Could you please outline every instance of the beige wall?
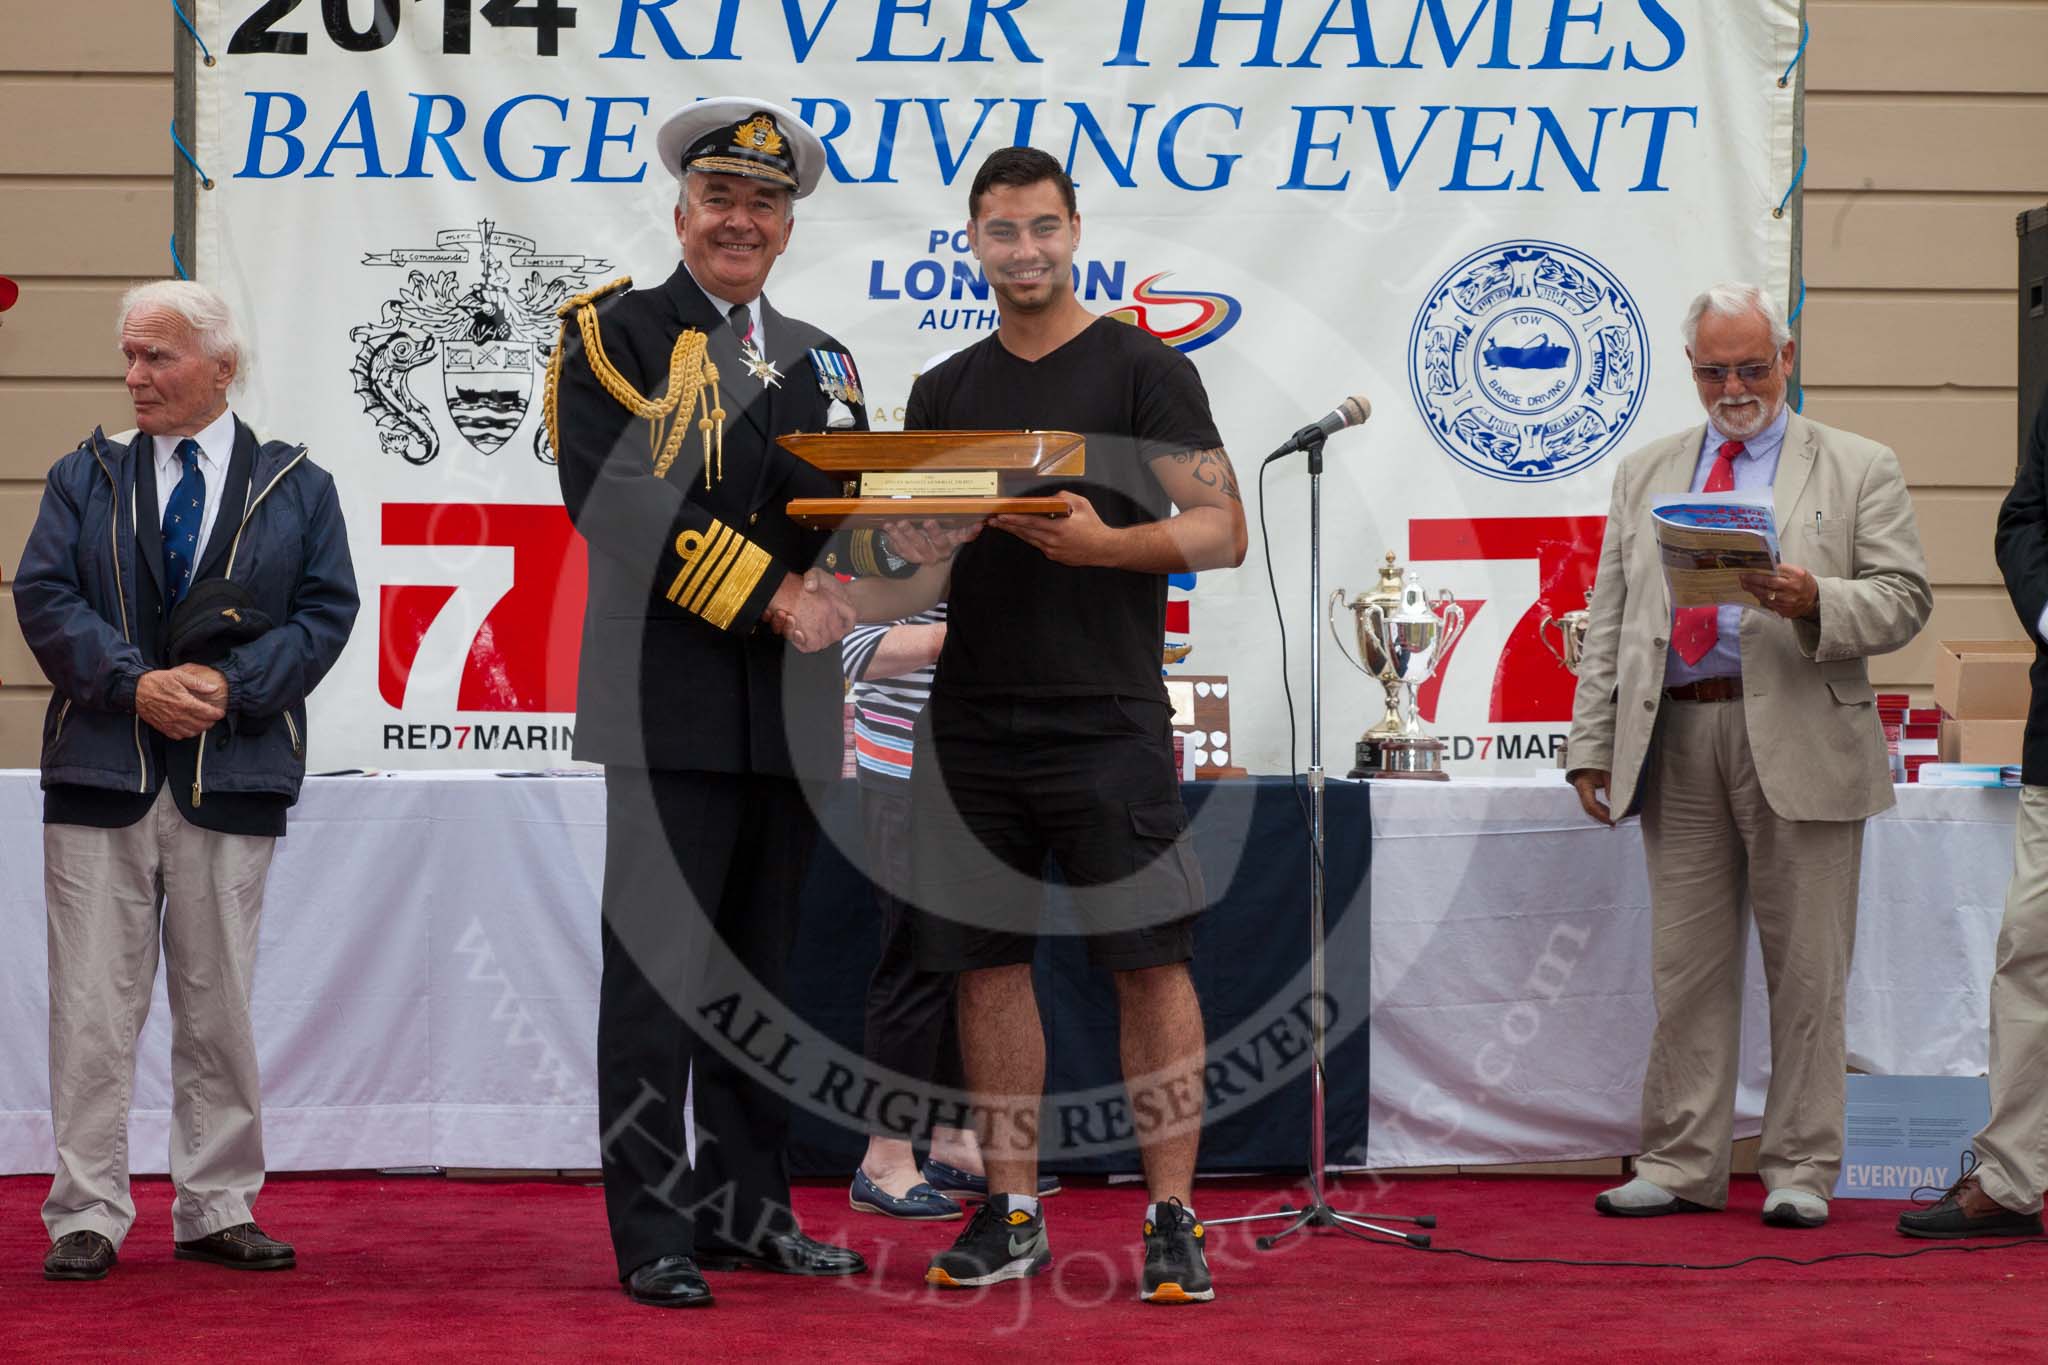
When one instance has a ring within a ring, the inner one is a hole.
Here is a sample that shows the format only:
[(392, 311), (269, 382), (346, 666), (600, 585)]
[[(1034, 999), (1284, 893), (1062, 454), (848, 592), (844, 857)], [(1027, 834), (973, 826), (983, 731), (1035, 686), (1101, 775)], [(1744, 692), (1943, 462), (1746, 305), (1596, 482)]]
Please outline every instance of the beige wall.
[[(1879, 679), (1926, 689), (1934, 640), (2018, 634), (1990, 554), (1992, 518), (2015, 461), (2016, 391), (2015, 214), (2048, 199), (2048, 0), (1811, 0), (1813, 42), (1808, 55), (1805, 365), (1811, 415), (1894, 444), (1912, 481), (1938, 599), (1931, 627), (1917, 644), (1874, 665)], [(113, 297), (130, 282), (164, 272), (171, 213), (171, 154), (162, 132), (171, 117), (171, 18), (162, 0), (95, 0), (65, 7), (0, 4), (0, 270), (23, 284), (23, 300), (0, 325), (0, 409), (6, 413), (0, 472), (0, 767), (34, 764), (45, 688), (13, 622), (7, 573), (26, 536), (46, 463), (98, 421), (118, 422), (125, 408), (108, 327)]]
[(1911, 481), (1937, 603), (1929, 626), (1914, 646), (1872, 664), (1878, 680), (1926, 689), (1937, 639), (2017, 637), (2022, 633), (2001, 585), (1990, 546), (1996, 511), (2016, 464), (2016, 214), (2048, 201), (2048, 2), (1810, 0), (1807, 130), (1811, 159), (1806, 182), (1804, 363), (1810, 415), (1893, 444)]
[(0, 766), (34, 766), (47, 688), (14, 623), (11, 577), (39, 500), (42, 477), (51, 460), (99, 422), (129, 424), (111, 326), (114, 299), (129, 283), (166, 274), (171, 216), (171, 27), (174, 21), (164, 0), (101, 0), (58, 6), (0, 2), (0, 272), (20, 283), (23, 297), (0, 324), (0, 641)]

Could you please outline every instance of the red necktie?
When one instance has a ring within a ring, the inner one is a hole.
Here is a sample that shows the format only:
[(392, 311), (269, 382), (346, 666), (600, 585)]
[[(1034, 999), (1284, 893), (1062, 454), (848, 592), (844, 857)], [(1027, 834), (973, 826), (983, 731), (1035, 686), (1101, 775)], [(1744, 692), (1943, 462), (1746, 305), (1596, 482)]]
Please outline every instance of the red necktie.
[[(1672, 646), (1687, 665), (1696, 665), (1714, 646), (1718, 639), (1718, 606), (1681, 608), (1676, 611), (1672, 636)], [(1733, 491), (1733, 460), (1746, 450), (1742, 441), (1727, 441), (1721, 445), (1702, 491), (1709, 493)]]

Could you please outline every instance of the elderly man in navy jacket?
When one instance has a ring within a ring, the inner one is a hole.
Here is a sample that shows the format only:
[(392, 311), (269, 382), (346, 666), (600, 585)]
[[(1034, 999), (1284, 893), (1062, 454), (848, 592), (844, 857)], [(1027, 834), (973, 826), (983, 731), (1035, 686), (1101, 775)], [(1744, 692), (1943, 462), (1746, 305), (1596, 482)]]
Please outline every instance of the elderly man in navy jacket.
[(42, 744), (49, 963), (51, 1101), (58, 1169), (42, 1213), (53, 1243), (43, 1265), (47, 1279), (103, 1279), (133, 1220), (126, 1142), (136, 1039), (146, 1018), (161, 950), (173, 1013), (173, 1231), (177, 1256), (243, 1269), (291, 1268), (294, 1250), (257, 1229), (251, 1210), (264, 1179), (259, 1076), (250, 1016), (251, 980), (266, 871), (305, 772), (305, 698), (341, 654), (359, 604), (334, 480), (295, 444), (261, 441), (227, 403), (245, 351), (223, 300), (190, 282), (158, 282), (133, 289), (123, 301), (118, 336), (138, 431), (114, 440), (99, 430), (53, 466), (13, 590), (20, 627), (53, 688)]

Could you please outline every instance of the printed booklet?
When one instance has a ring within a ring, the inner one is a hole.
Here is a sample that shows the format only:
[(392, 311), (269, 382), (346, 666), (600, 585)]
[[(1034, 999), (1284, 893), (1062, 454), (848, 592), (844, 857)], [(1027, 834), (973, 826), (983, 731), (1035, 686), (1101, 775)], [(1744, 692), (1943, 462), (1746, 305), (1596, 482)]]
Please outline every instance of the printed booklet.
[(1730, 604), (1756, 607), (1762, 605), (1740, 583), (1742, 574), (1769, 574), (1780, 562), (1774, 511), (1768, 496), (1727, 493), (1675, 495), (1654, 505), (1651, 512), (1674, 608)]

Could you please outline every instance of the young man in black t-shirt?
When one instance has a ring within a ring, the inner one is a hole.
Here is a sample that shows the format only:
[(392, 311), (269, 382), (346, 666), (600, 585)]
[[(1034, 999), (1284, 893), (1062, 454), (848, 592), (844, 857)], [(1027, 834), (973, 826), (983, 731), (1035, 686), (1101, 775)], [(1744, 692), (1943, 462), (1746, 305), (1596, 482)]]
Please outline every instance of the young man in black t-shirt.
[(1089, 313), (1075, 297), (1070, 275), (1081, 228), (1072, 183), (1053, 158), (1029, 148), (1006, 148), (984, 163), (970, 191), (969, 239), (999, 302), (999, 331), (920, 376), (908, 401), (908, 429), (1069, 429), (1086, 437), (1085, 476), (1056, 486), (1072, 513), (1061, 518), (999, 517), (958, 553), (950, 573), (950, 627), (918, 739), (912, 794), (920, 967), (959, 973), (958, 1013), (965, 1073), (981, 1114), (990, 1199), (950, 1249), (933, 1258), (927, 1279), (942, 1286), (976, 1286), (1038, 1273), (1051, 1261), (1036, 1189), (1036, 1123), (1044, 1077), (1044, 1042), (1030, 974), (1049, 854), (1071, 888), (1092, 962), (1114, 972), (1121, 1015), (1121, 1051), (1149, 1192), (1143, 1297), (1159, 1304), (1209, 1300), (1214, 1294), (1190, 1203), (1201, 1107), (1204, 1029), (1187, 966), (1203, 894), (1172, 758), (1169, 707), (1160, 674), (1168, 573), (1239, 565), (1247, 544), (1240, 493), (1192, 363), (1143, 330)]

